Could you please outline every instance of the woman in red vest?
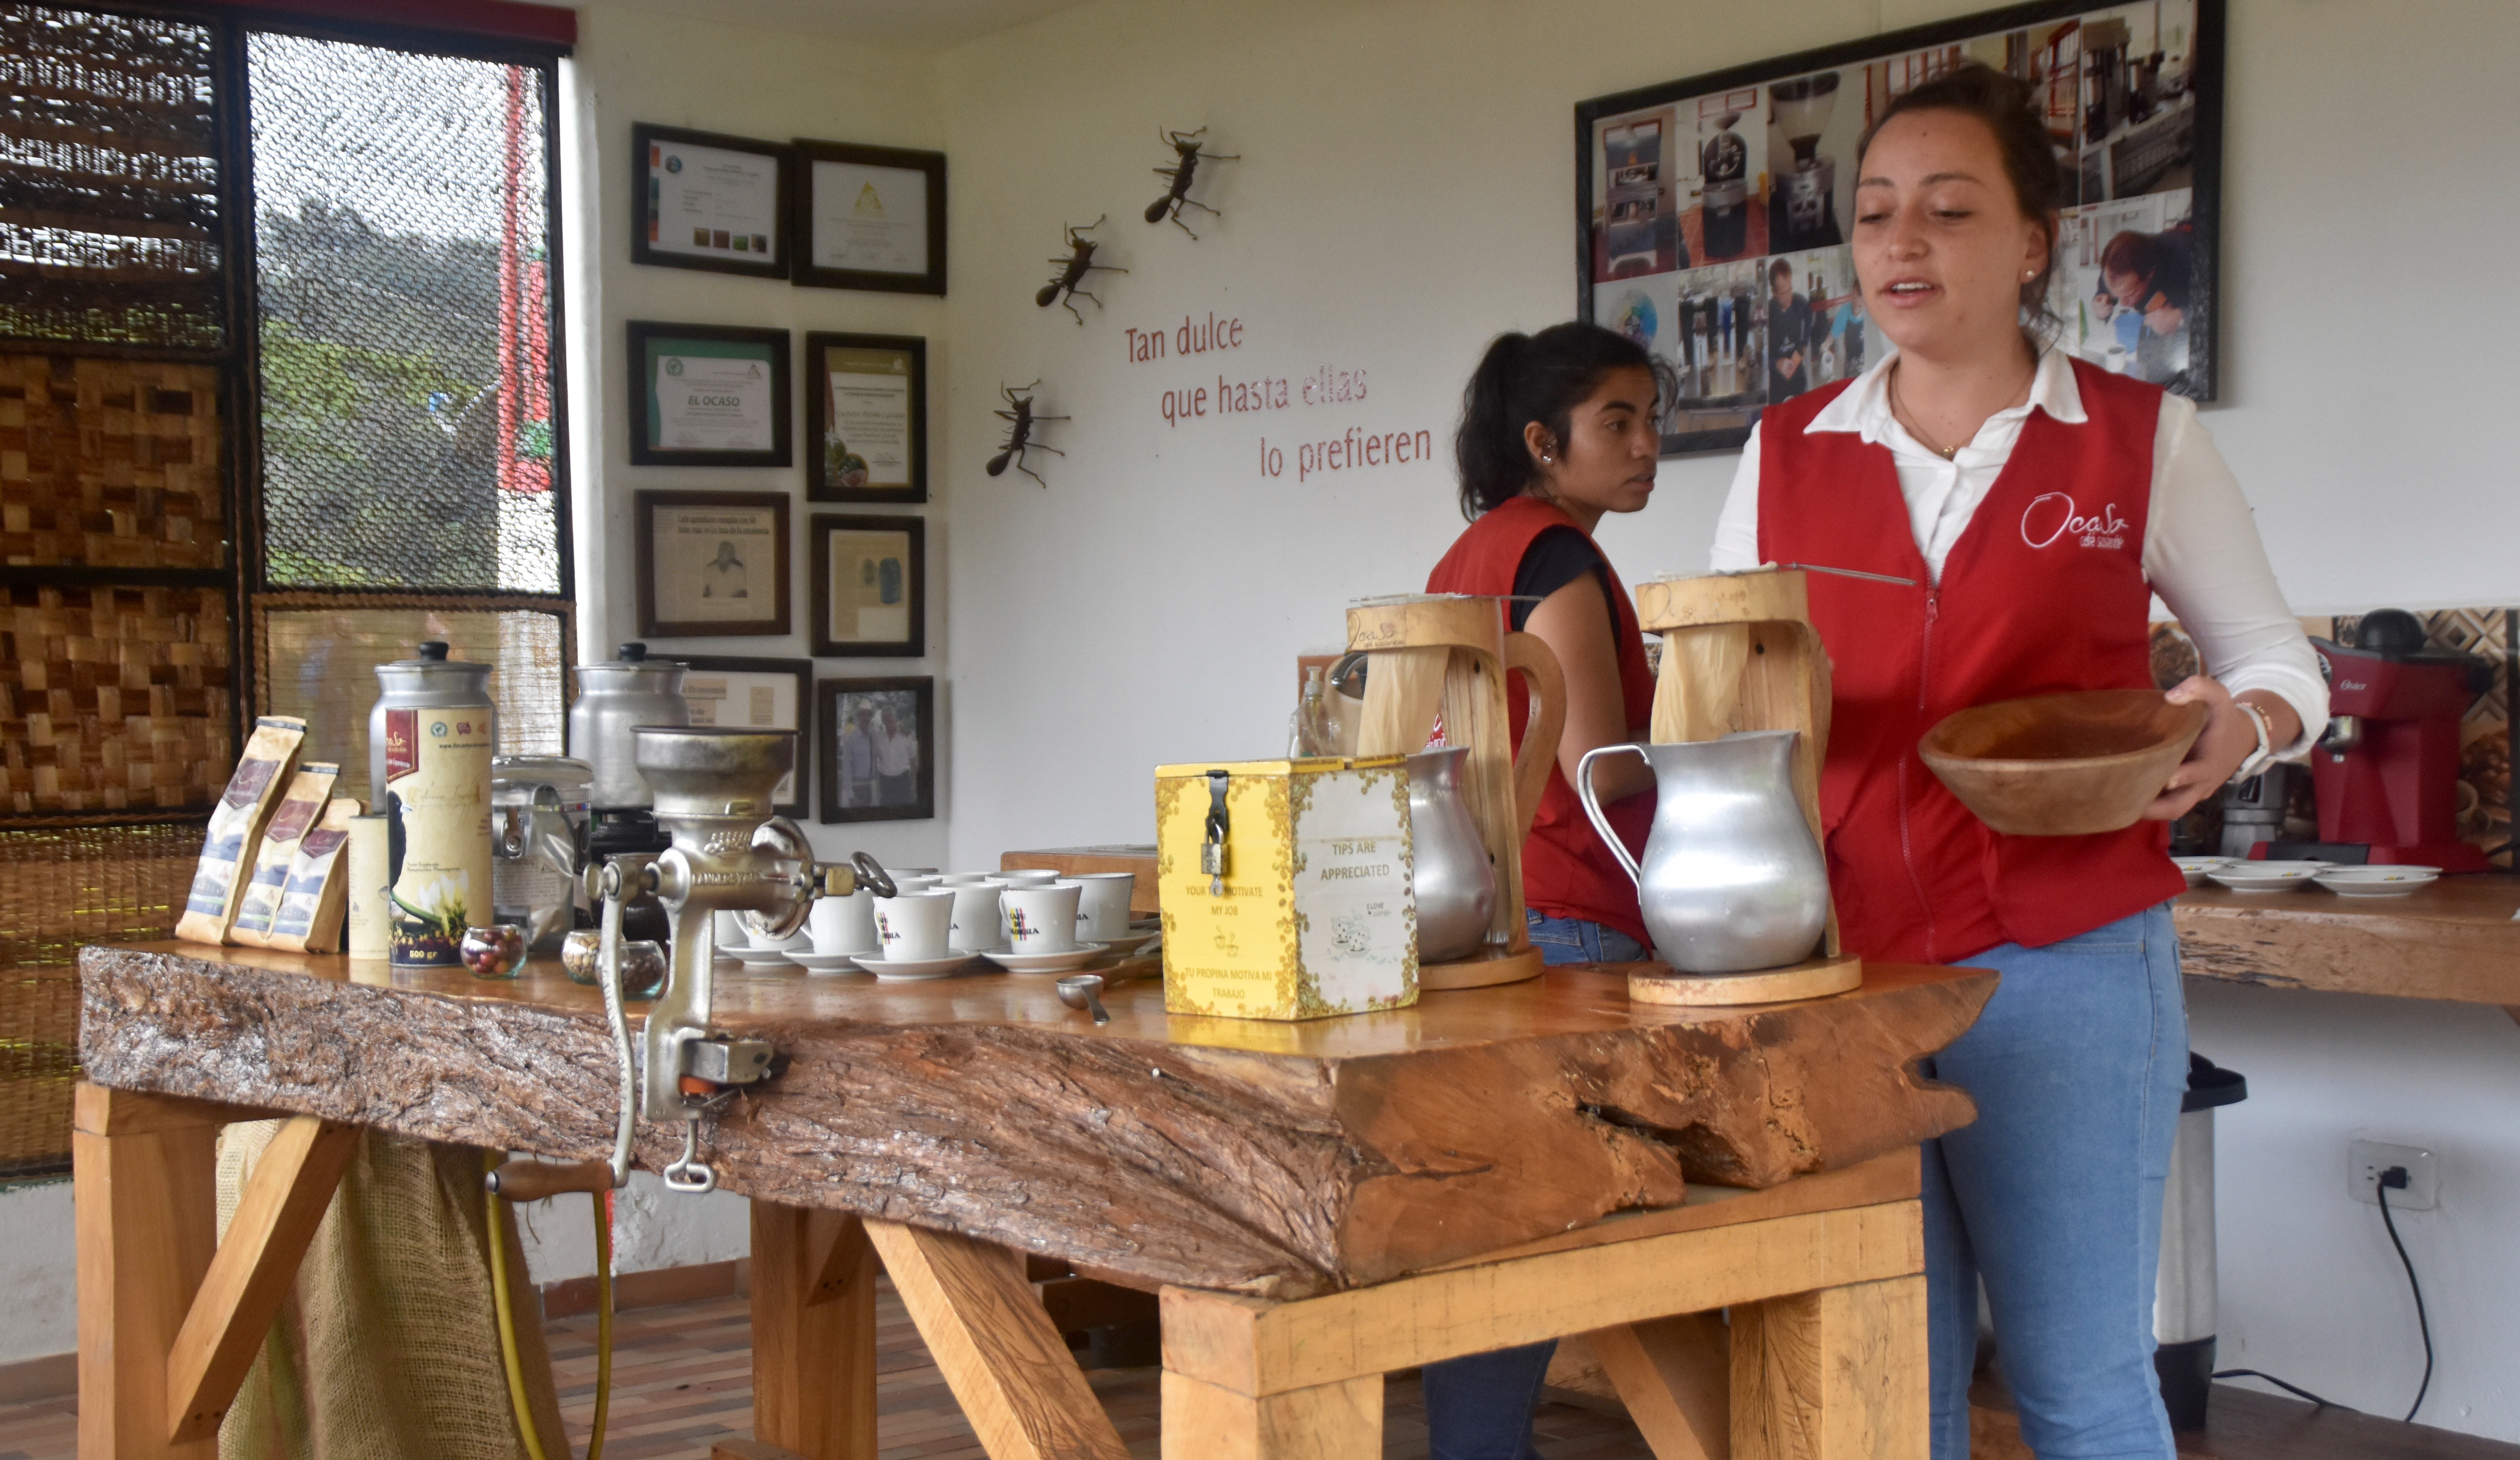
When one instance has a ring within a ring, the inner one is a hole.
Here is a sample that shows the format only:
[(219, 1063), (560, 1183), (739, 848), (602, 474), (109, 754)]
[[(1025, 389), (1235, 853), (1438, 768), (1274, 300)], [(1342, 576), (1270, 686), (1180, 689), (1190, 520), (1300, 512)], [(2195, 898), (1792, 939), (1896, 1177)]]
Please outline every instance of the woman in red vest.
[[(1456, 437), (1462, 509), (1472, 524), (1433, 569), (1426, 591), (1510, 596), (1508, 626), (1537, 634), (1553, 652), (1566, 678), (1566, 713), (1556, 760), (1522, 854), (1529, 935), (1548, 963), (1642, 959), (1646, 937), (1635, 885), (1593, 830), (1569, 781), (1584, 753), (1599, 746), (1646, 738), (1653, 689), (1633, 604), (1591, 533), (1605, 514), (1639, 512), (1650, 498), (1660, 448), (1658, 418), (1668, 370), (1631, 340), (1596, 325), (1568, 322), (1527, 336), (1509, 333), (1492, 342), (1464, 392), (1463, 416)], [(1430, 1452), (1438, 1460), (1525, 1460), (1540, 1385), (1553, 1342), (1428, 1365), (1423, 1371)], [(1595, 768), (1594, 790), (1632, 852), (1641, 854), (1654, 806), (1651, 772), (1635, 757), (1615, 757)], [(1508, 714), (1519, 746), (1527, 703), (1516, 677)]]
[[(1833, 719), (1821, 791), (1832, 886), (1847, 944), (1868, 959), (1995, 967), (2003, 980), (1977, 1025), (1935, 1059), (1932, 1073), (1972, 1093), (1979, 1118), (1925, 1148), (1923, 1178), (1935, 1460), (1965, 1457), (1981, 1275), (2025, 1437), (2041, 1456), (2171, 1458), (2174, 1444), (2154, 1376), (2151, 1320), (2164, 1182), (2189, 1063), (2170, 900), (2184, 885), (2167, 856), (2167, 824), (2232, 779), (2308, 749), (2304, 727), (2324, 725), (2327, 700), (2315, 658), (2271, 574), (2244, 497), (2185, 400), (2071, 358), (2044, 331), (2063, 182), (2026, 83), (1971, 65), (1894, 99), (1859, 147), (1852, 252), (1866, 307), (1897, 353), (1856, 379), (1769, 408), (1748, 446), (1717, 531), (1718, 570), (1798, 561), (1908, 578), (1912, 587), (1815, 573), (1810, 608), (1834, 664)], [(1990, 832), (1917, 762), (1917, 738), (1944, 715), (1972, 705), (2048, 692), (2149, 686), (2148, 607), (2156, 591), (2193, 637), (2209, 670), (2171, 691), (2209, 709), (2205, 731), (2136, 828), (2090, 838), (2018, 838)]]

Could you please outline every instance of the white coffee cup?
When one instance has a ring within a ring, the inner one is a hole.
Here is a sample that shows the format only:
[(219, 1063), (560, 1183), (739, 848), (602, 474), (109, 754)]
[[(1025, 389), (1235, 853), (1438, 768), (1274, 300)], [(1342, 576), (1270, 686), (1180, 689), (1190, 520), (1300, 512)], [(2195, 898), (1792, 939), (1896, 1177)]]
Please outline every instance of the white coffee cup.
[(943, 890), (922, 890), (888, 898), (878, 897), (873, 900), (873, 915), (886, 961), (918, 961), (941, 958), (948, 953), (954, 894)]
[(935, 875), (936, 885), (950, 887), (968, 886), (993, 881), (1002, 881), (997, 874), (982, 872), (954, 872)]
[(897, 890), (902, 893), (930, 890), (937, 887), (938, 879), (932, 875), (911, 874), (892, 874), (892, 882)]
[(1081, 885), (1077, 935), (1081, 941), (1103, 941), (1126, 936), (1130, 928), (1135, 874), (1131, 872), (1075, 873), (1070, 879)]
[(1010, 869), (996, 875), (1012, 887), (1033, 887), (1046, 886), (1058, 880), (1062, 875), (1055, 869)]
[(873, 919), (873, 890), (861, 888), (844, 897), (823, 896), (814, 901), (806, 927), (816, 953), (822, 955), (861, 954), (874, 952), (880, 946)]
[(1023, 954), (1063, 953), (1074, 949), (1078, 900), (1083, 885), (1069, 880), (1043, 887), (1010, 887), (1002, 894), (1008, 942), (1012, 952)]
[(745, 948), (751, 945), (751, 940), (741, 920), (741, 913), (728, 910), (717, 910), (711, 914), (713, 942), (717, 948), (728, 950)]
[(983, 951), (1003, 946), (1005, 939), (1001, 895), (1005, 889), (1004, 884), (992, 880), (973, 884), (956, 885), (936, 890), (950, 892), (954, 898), (949, 943), (955, 950)]

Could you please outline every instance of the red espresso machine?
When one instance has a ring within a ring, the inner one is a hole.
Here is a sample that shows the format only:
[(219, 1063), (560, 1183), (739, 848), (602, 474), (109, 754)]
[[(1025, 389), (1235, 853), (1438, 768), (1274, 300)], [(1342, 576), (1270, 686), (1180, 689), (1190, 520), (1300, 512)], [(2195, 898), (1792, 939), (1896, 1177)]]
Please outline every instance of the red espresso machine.
[(2484, 850), (2457, 838), (2455, 826), (2460, 760), (2459, 724), (2470, 704), (2491, 685), (2492, 665), (2478, 657), (2426, 648), (2423, 626), (2410, 613), (2382, 609), (2362, 617), (2353, 647), (2313, 639), (2329, 682), (2331, 720), (2311, 757), (2322, 855), (2343, 861), (2359, 848), (2368, 863), (2409, 863), (2439, 867), (2446, 873), (2488, 871)]

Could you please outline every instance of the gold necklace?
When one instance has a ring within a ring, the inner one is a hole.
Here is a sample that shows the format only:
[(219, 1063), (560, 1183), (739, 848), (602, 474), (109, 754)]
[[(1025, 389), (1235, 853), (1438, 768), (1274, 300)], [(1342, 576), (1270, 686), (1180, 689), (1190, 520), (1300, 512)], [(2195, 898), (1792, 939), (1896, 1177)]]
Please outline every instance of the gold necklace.
[(1916, 440), (1948, 461), (1955, 459), (1958, 446), (1946, 447), (1939, 444), (1921, 429), (1905, 409), (1898, 387), (1899, 371), (1894, 365), (1889, 380), (1889, 396), (1894, 415)]

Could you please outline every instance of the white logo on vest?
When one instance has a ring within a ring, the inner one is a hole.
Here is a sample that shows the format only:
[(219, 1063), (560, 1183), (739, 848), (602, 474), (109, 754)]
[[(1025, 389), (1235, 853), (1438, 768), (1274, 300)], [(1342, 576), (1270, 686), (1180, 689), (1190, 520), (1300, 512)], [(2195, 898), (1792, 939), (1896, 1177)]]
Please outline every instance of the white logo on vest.
[(2071, 496), (2062, 492), (2048, 492), (2034, 499), (2025, 510), (2020, 528), (2023, 542), (2032, 549), (2043, 549), (2072, 535), (2083, 548), (2123, 549), (2128, 524), (2116, 514), (2114, 503), (2106, 504), (2098, 515), (2083, 516)]

